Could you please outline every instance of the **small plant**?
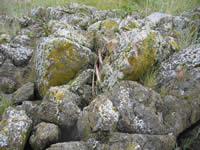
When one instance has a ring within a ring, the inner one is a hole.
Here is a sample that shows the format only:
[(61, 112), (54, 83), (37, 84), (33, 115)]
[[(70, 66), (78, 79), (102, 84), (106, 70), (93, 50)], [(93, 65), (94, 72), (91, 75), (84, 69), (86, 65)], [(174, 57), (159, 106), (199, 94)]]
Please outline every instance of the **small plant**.
[(8, 102), (8, 99), (7, 101), (2, 93), (0, 96), (0, 115), (2, 115), (2, 114), (5, 110), (7, 108), (12, 105), (12, 104)]
[(154, 68), (150, 68), (149, 71), (148, 69), (144, 75), (140, 77), (139, 82), (143, 84), (145, 86), (150, 88), (155, 89), (156, 81), (156, 73)]

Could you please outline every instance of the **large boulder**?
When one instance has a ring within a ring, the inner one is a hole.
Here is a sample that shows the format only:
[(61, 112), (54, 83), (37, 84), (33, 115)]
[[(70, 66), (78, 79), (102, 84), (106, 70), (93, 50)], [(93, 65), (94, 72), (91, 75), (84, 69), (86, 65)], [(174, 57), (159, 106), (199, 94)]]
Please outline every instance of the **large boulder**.
[(77, 128), (79, 132), (81, 138), (85, 140), (89, 138), (90, 136), (90, 134), (100, 132), (100, 134), (104, 132), (111, 132), (115, 130), (119, 118), (119, 114), (118, 113), (113, 106), (112, 102), (106, 97), (102, 96), (99, 96), (93, 100), (88, 107), (84, 108), (84, 109), (79, 119), (77, 124)]
[(115, 149), (124, 150), (161, 150), (159, 149), (166, 150), (171, 150), (175, 148), (176, 143), (176, 139), (174, 136), (164, 135), (154, 135), (136, 134), (118, 133), (112, 133), (109, 137), (108, 142), (107, 140), (106, 144), (99, 144), (101, 145), (96, 144), (97, 146), (94, 145), (94, 147), (98, 149), (99, 150), (117, 150)]
[(157, 78), (157, 83), (158, 91), (162, 93), (163, 94), (168, 94), (172, 95), (176, 97), (182, 101), (186, 101), (189, 105), (190, 111), (190, 123), (194, 123), (199, 120), (200, 113), (199, 109), (200, 99), (200, 51), (200, 46), (199, 44), (197, 45), (193, 45), (172, 55), (169, 59), (161, 63), (160, 67), (157, 72), (158, 73)]
[(52, 38), (47, 37), (49, 38), (44, 38), (38, 47), (36, 55), (36, 68), (38, 79), (37, 83), (38, 85), (39, 91), (42, 96), (44, 96), (48, 89), (52, 86), (56, 86), (60, 85), (65, 84), (75, 77), (77, 73), (81, 70), (85, 69), (89, 64), (93, 64), (95, 56), (95, 54), (91, 52), (91, 50), (67, 39), (58, 37), (58, 38)]
[(67, 88), (59, 87), (52, 87), (45, 96), (39, 108), (38, 113), (38, 117), (42, 120), (56, 124), (62, 126), (66, 128), (69, 128), (75, 125), (81, 112), (80, 108), (77, 106), (80, 105), (81, 99), (78, 95), (76, 95), (68, 90)]
[(58, 126), (50, 123), (41, 122), (41, 123), (34, 127), (33, 131), (30, 137), (29, 142), (31, 146), (34, 150), (42, 150), (49, 146), (50, 144), (55, 143), (59, 140), (60, 134), (60, 130)]
[[(112, 38), (108, 38), (108, 40), (104, 47), (102, 47), (106, 50), (101, 50), (103, 54), (101, 55), (107, 55), (104, 57), (102, 57), (102, 63), (100, 63), (99, 68), (100, 75), (101, 81), (101, 86), (104, 89), (110, 88), (114, 85), (121, 80), (139, 80), (142, 75), (150, 68), (156, 63), (161, 62), (169, 56), (174, 51), (169, 43), (167, 39), (166, 39), (157, 31), (149, 29), (140, 29), (136, 28), (126, 32), (122, 31), (116, 36), (115, 40)], [(116, 41), (115, 43), (111, 41)]]
[(30, 133), (32, 125), (32, 119), (31, 121), (27, 115), (26, 115), (24, 111), (18, 111), (15, 109), (11, 107), (7, 108), (3, 115), (2, 120), (0, 124), (0, 149), (13, 150), (23, 150)]

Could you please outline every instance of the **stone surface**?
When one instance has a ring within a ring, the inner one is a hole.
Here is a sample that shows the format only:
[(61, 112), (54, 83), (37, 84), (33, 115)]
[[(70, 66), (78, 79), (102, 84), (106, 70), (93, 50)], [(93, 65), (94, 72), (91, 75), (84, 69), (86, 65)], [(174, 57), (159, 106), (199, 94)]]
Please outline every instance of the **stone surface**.
[(83, 142), (67, 142), (63, 143), (59, 143), (51, 145), (50, 147), (45, 150), (88, 150), (88, 149), (85, 143)]
[(167, 60), (163, 62), (158, 70), (157, 83), (158, 90), (159, 92), (168, 94), (173, 95), (179, 99), (188, 102), (189, 106), (187, 106), (191, 109), (190, 112), (191, 116), (190, 117), (190, 123), (194, 123), (199, 120), (200, 113), (199, 109), (200, 99), (200, 62), (200, 45), (193, 45), (181, 51), (176, 53), (173, 55)]
[(30, 82), (25, 84), (15, 92), (12, 94), (12, 99), (13, 103), (18, 104), (16, 103), (20, 103), (27, 100), (32, 100), (34, 96), (34, 84)]
[(35, 125), (39, 123), (40, 121), (40, 120), (37, 113), (38, 113), (38, 110), (41, 103), (41, 101), (24, 101), (23, 100), (22, 105), (19, 105), (15, 108), (18, 110), (24, 110), (29, 118), (33, 121), (33, 125)]
[(113, 106), (112, 102), (107, 98), (103, 96), (99, 96), (92, 101), (88, 107), (84, 108), (84, 109), (79, 119), (77, 124), (77, 128), (80, 134), (80, 135), (83, 139), (87, 139), (88, 138), (90, 133), (101, 132), (111, 132), (115, 129), (119, 118), (119, 114), (118, 113)]
[(86, 48), (64, 38), (45, 38), (40, 44), (37, 50), (36, 59), (36, 69), (38, 78), (37, 85), (38, 83), (39, 92), (43, 97), (50, 86), (56, 86), (60, 85), (65, 84), (75, 77), (75, 76), (79, 71), (84, 69), (90, 64), (94, 63), (95, 54), (90, 51), (90, 49)]
[(34, 127), (33, 131), (30, 137), (29, 142), (31, 146), (34, 150), (43, 150), (47, 147), (53, 143), (56, 143), (59, 139), (61, 132), (60, 134), (60, 130), (59, 127), (53, 124), (42, 122), (41, 123)]
[(0, 149), (13, 150), (23, 150), (27, 139), (31, 130), (32, 122), (29, 118), (25, 113), (24, 111), (18, 111), (15, 109), (11, 107), (10, 107), (8, 108), (7, 108), (3, 115), (2, 120), (0, 124)]
[(168, 150), (172, 150), (175, 146), (176, 142), (174, 141), (176, 140), (174, 136), (162, 135), (154, 135), (136, 134), (117, 133), (112, 133), (110, 136), (109, 140), (106, 142), (109, 144), (103, 144), (99, 145), (97, 144), (96, 148), (100, 150), (117, 150), (115, 149), (122, 150), (161, 150), (159, 149)]
[(38, 113), (38, 117), (42, 120), (53, 123), (58, 125), (63, 126), (66, 128), (69, 128), (75, 125), (78, 119), (79, 115), (81, 111), (79, 107), (77, 106), (79, 105), (81, 100), (79, 96), (71, 92), (66, 88), (60, 87), (52, 87), (45, 96), (39, 108)]

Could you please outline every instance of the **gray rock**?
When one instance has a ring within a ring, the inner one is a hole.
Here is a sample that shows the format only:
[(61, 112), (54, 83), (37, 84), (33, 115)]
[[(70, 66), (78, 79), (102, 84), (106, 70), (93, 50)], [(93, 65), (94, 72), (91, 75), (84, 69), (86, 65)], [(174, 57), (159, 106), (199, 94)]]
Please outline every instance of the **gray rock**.
[(56, 143), (59, 139), (61, 132), (60, 134), (60, 130), (58, 126), (50, 123), (41, 122), (41, 123), (34, 127), (33, 131), (30, 137), (29, 142), (31, 146), (34, 150), (43, 150), (47, 147), (53, 143)]
[(6, 56), (1, 53), (0, 54), (0, 68), (2, 66), (6, 58)]
[(34, 84), (30, 82), (28, 83), (27, 83), (20, 88), (15, 92), (12, 94), (12, 97), (13, 103), (17, 104), (27, 100), (32, 100), (34, 96)]
[(1, 91), (6, 94), (10, 94), (14, 92), (15, 90), (16, 92), (17, 87), (17, 83), (13, 80), (11, 78), (5, 77), (0, 77), (0, 91)]
[(29, 118), (33, 121), (33, 125), (35, 125), (39, 123), (40, 121), (39, 117), (38, 119), (38, 113), (37, 115), (39, 107), (41, 103), (41, 101), (24, 101), (23, 100), (22, 105), (19, 105), (15, 108), (20, 111), (20, 110), (24, 110)]
[[(1, 45), (0, 46), (0, 52), (5, 53), (3, 54), (9, 57), (7, 58), (10, 58), (16, 67), (17, 66), (22, 66), (22, 67), (28, 64), (29, 61), (32, 55), (33, 51), (34, 50), (30, 47), (24, 47), (19, 45), (21, 44), (17, 44), (14, 46), (15, 45), (3, 44)], [(20, 42), (22, 42), (21, 40)]]
[(89, 135), (90, 133), (103, 132), (111, 132), (114, 130), (115, 130), (119, 117), (119, 116), (118, 112), (114, 109), (112, 102), (107, 98), (103, 96), (99, 96), (92, 101), (88, 107), (84, 108), (84, 109), (79, 119), (77, 124), (77, 128), (80, 134), (80, 136), (82, 139), (86, 139), (91, 135)]
[[(169, 56), (174, 51), (171, 47), (167, 40), (157, 31), (149, 29), (142, 30), (137, 28), (127, 32), (121, 32), (121, 35), (118, 34), (115, 45), (111, 43), (114, 46), (105, 47), (104, 45), (102, 52), (106, 52), (101, 55), (106, 55), (106, 57), (102, 58), (102, 65), (99, 66), (100, 78), (103, 80), (101, 84), (105, 92), (108, 88), (112, 88), (119, 80), (138, 80), (142, 74), (155, 63), (157, 62), (161, 62)], [(114, 48), (116, 52), (114, 54)]]
[(75, 125), (78, 119), (79, 115), (81, 111), (79, 107), (76, 105), (79, 105), (81, 101), (80, 97), (71, 92), (66, 88), (60, 87), (51, 87), (48, 92), (43, 99), (43, 100), (39, 108), (38, 115), (38, 117), (42, 120), (56, 124), (62, 126), (66, 128), (69, 128)]
[(64, 143), (59, 143), (51, 145), (50, 148), (45, 149), (47, 150), (88, 150), (87, 145), (83, 142), (66, 142)]
[[(179, 52), (178, 52), (173, 55), (167, 60), (163, 62), (157, 72), (158, 73), (157, 78), (157, 84), (158, 90), (159, 92), (168, 94), (173, 95), (179, 99), (179, 100), (184, 102), (185, 100), (188, 104), (187, 107), (191, 110), (186, 112), (190, 117), (189, 121), (190, 123), (188, 124), (192, 124), (199, 120), (200, 113), (199, 109), (200, 99), (200, 66), (200, 45), (193, 45)], [(180, 107), (185, 110), (185, 106), (184, 108)]]
[(75, 77), (78, 72), (80, 72), (80, 70), (84, 70), (89, 64), (93, 64), (96, 55), (95, 54), (91, 52), (91, 50), (76, 43), (71, 41), (64, 38), (54, 38), (50, 37), (52, 38), (47, 38), (43, 39), (39, 46), (37, 50), (36, 57), (36, 63), (37, 79), (38, 79), (37, 83), (41, 96), (44, 96), (46, 92), (50, 86), (56, 86), (65, 84)]
[(70, 90), (71, 91), (77, 94), (83, 99), (81, 103), (87, 105), (92, 101), (92, 88), (91, 86), (92, 82), (92, 78), (94, 71), (92, 69), (88, 69), (84, 71), (79, 74), (76, 78), (71, 81), (70, 82), (70, 83), (63, 87), (68, 87)]
[(109, 137), (109, 138), (106, 144), (101, 144), (96, 146), (95, 148), (99, 150), (114, 150), (118, 149), (119, 150), (152, 150), (172, 150), (175, 146), (176, 142), (176, 138), (174, 136), (162, 135), (154, 135), (136, 134), (118, 133), (112, 133)]
[(13, 150), (23, 150), (27, 139), (29, 137), (30, 129), (31, 131), (32, 122), (29, 118), (25, 113), (24, 111), (18, 111), (15, 109), (11, 107), (10, 107), (8, 108), (7, 108), (3, 115), (2, 120), (0, 124), (0, 149)]
[(162, 107), (164, 103), (160, 95), (149, 88), (144, 87), (141, 85), (135, 82), (131, 81), (123, 81), (118, 84), (114, 86), (112, 90), (108, 92), (108, 96), (106, 97), (112, 101), (115, 108), (119, 113), (120, 114), (119, 118), (120, 118), (117, 126), (118, 128), (121, 132), (130, 133), (151, 134), (167, 134), (163, 120), (163, 117), (162, 110), (159, 109), (159, 107)]

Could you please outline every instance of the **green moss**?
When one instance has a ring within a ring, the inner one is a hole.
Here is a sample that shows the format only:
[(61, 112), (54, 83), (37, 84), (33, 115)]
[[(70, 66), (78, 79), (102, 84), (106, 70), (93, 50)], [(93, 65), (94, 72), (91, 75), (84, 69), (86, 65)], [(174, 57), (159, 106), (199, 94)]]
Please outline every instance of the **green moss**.
[(139, 80), (146, 72), (154, 63), (155, 51), (153, 47), (154, 39), (155, 39), (154, 34), (150, 34), (143, 42), (142, 40), (142, 46), (138, 49), (139, 55), (138, 53), (138, 57), (134, 56), (130, 57), (128, 57), (129, 65), (124, 69), (121, 71), (124, 73), (124, 77), (123, 80)]
[(107, 20), (103, 21), (101, 25), (103, 29), (110, 30), (112, 30), (118, 27), (118, 23), (114, 21), (110, 20)]
[[(88, 58), (85, 56), (81, 56), (80, 51), (76, 49), (73, 44), (69, 41), (55, 41), (52, 43), (54, 48), (47, 52), (50, 54), (47, 56), (47, 60), (52, 64), (48, 66), (47, 67), (45, 62), (43, 63), (44, 69), (45, 67), (47, 71), (43, 78), (44, 80), (48, 82), (48, 83), (43, 82), (40, 88), (41, 93), (44, 95), (50, 86), (57, 86), (65, 84), (75, 77), (75, 76), (88, 62)], [(46, 53), (42, 55), (47, 55)]]
[(184, 99), (187, 100), (189, 99), (189, 96), (184, 96)]

